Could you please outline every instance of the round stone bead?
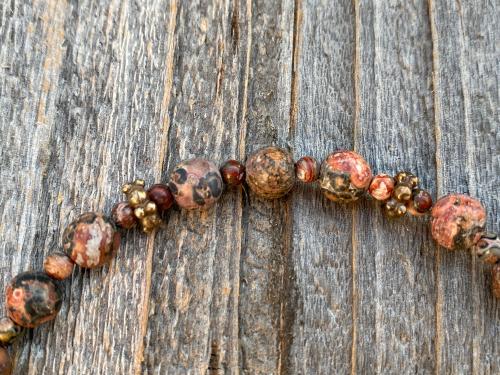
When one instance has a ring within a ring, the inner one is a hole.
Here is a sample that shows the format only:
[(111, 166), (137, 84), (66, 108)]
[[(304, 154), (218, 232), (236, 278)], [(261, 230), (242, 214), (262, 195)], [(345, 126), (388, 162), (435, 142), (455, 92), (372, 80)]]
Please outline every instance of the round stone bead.
[(468, 249), (475, 245), (479, 240), (484, 230), (486, 215), (486, 211), (478, 200), (463, 194), (450, 194), (439, 199), (433, 207), (431, 212), (432, 216), (431, 229), (433, 238), (442, 246), (451, 250), (461, 247)]
[(412, 215), (416, 216), (420, 216), (427, 212), (431, 209), (433, 202), (431, 195), (427, 191), (419, 189), (415, 189), (412, 193), (412, 198), (408, 205), (408, 210)]
[(14, 323), (11, 319), (7, 317), (0, 318), (0, 344), (4, 345), (8, 345), (12, 343), (22, 332), (22, 327)]
[(185, 209), (204, 209), (213, 205), (220, 197), (223, 191), (223, 182), (219, 171), (215, 164), (210, 161), (203, 159), (192, 159), (182, 162), (176, 166), (170, 177), (170, 180), (168, 185), (178, 206)]
[(66, 228), (63, 234), (63, 248), (70, 258), (78, 265), (83, 268), (95, 268), (106, 264), (111, 258), (120, 245), (120, 236), (116, 229), (114, 224), (110, 219), (99, 213), (88, 212), (81, 215)]
[(492, 282), (491, 286), (493, 295), (498, 299), (500, 299), (500, 263), (498, 263), (493, 266), (492, 271)]
[(258, 150), (248, 157), (246, 164), (246, 181), (250, 188), (257, 196), (268, 199), (274, 199), (279, 198), (287, 194), (293, 187), (295, 183), (295, 169), (292, 157), (289, 152), (277, 147), (272, 146), (263, 148)]
[(379, 174), (373, 178), (369, 186), (368, 193), (375, 199), (380, 201), (384, 201), (388, 200), (391, 196), (394, 190), (395, 183), (393, 178), (387, 174)]
[(245, 166), (239, 162), (235, 160), (229, 160), (224, 163), (220, 169), (221, 176), (225, 184), (229, 186), (237, 186), (242, 184), (245, 179)]
[(63, 280), (71, 276), (74, 268), (74, 264), (72, 260), (65, 254), (61, 253), (54, 253), (47, 256), (44, 261), (44, 271), (51, 277), (57, 280)]
[(130, 229), (136, 226), (137, 222), (137, 219), (134, 214), (134, 209), (126, 202), (119, 202), (113, 207), (111, 215), (113, 220), (117, 226), (126, 229)]
[(339, 151), (329, 155), (322, 164), (320, 173), (319, 184), (325, 195), (329, 200), (346, 203), (356, 201), (364, 192), (369, 186), (372, 179), (372, 172), (367, 162), (358, 154), (352, 151)]
[(308, 156), (304, 156), (298, 160), (295, 164), (295, 170), (296, 178), (300, 181), (304, 183), (310, 183), (316, 181), (319, 175), (320, 165), (316, 159)]
[(9, 283), (6, 289), (6, 306), (9, 318), (15, 323), (21, 327), (32, 328), (55, 318), (60, 309), (62, 301), (62, 292), (58, 284), (43, 272), (26, 272), (18, 275)]
[(10, 375), (12, 371), (12, 364), (10, 356), (6, 348), (0, 347), (0, 375)]
[(148, 197), (151, 201), (155, 203), (158, 211), (163, 212), (169, 209), (173, 205), (174, 201), (174, 197), (170, 190), (168, 186), (164, 184), (153, 184), (148, 190)]

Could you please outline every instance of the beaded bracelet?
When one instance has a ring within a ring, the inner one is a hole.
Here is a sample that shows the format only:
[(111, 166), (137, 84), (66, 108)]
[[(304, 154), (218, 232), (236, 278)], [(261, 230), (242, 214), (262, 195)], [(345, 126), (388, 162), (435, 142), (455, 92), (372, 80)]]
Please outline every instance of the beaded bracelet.
[(64, 230), (62, 242), (63, 252), (52, 253), (44, 260), (44, 272), (24, 272), (13, 278), (6, 289), (6, 303), (7, 317), (0, 319), (0, 375), (11, 374), (12, 366), (7, 347), (25, 328), (33, 328), (56, 317), (62, 303), (62, 290), (58, 282), (71, 276), (75, 264), (84, 268), (96, 268), (108, 262), (119, 247), (120, 234), (117, 228), (130, 229), (138, 226), (146, 233), (151, 233), (160, 226), (162, 213), (168, 210), (175, 203), (182, 209), (205, 209), (213, 205), (221, 196), (225, 187), (236, 187), (245, 183), (259, 197), (269, 199), (279, 198), (289, 193), (297, 181), (304, 183), (317, 182), (326, 197), (334, 202), (349, 203), (365, 196), (381, 202), (383, 210), (390, 218), (401, 217), (408, 212), (416, 216), (431, 215), (431, 230), (433, 238), (442, 246), (450, 250), (461, 248), (470, 250), (482, 261), (493, 264), (492, 275), (492, 292), (496, 298), (500, 298), (500, 240), (497, 235), (485, 232), (486, 211), (479, 201), (464, 194), (450, 194), (439, 199), (434, 205), (430, 194), (418, 187), (418, 177), (409, 172), (399, 172), (393, 177), (387, 174), (373, 176), (369, 165), (360, 155), (352, 151), (338, 151), (328, 155), (321, 165), (312, 157), (305, 156), (294, 163), (290, 153), (278, 147), (265, 147), (250, 156), (244, 165), (234, 160), (226, 161), (219, 170), (213, 162), (203, 159), (192, 159), (182, 162), (176, 166), (167, 185), (157, 183), (146, 190), (144, 180), (138, 179), (121, 187), (128, 200), (114, 205), (110, 218), (99, 213), (83, 213)]

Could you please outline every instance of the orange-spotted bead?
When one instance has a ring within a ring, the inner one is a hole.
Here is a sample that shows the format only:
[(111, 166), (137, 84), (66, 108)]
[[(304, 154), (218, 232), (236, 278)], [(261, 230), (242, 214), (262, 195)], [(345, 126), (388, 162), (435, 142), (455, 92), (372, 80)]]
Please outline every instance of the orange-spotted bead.
[(380, 201), (384, 201), (388, 200), (391, 196), (394, 190), (395, 183), (393, 178), (387, 174), (380, 174), (375, 176), (372, 180), (368, 189), (369, 194), (375, 199)]

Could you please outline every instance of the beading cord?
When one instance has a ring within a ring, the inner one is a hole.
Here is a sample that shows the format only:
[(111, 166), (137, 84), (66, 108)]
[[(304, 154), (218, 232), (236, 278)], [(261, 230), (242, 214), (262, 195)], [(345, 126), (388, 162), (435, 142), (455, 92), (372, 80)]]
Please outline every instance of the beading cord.
[(139, 227), (146, 233), (152, 233), (162, 224), (161, 215), (175, 204), (183, 209), (206, 209), (214, 205), (226, 189), (247, 185), (255, 195), (263, 199), (277, 199), (289, 193), (297, 183), (317, 183), (326, 197), (334, 202), (349, 203), (365, 197), (379, 201), (385, 214), (391, 218), (397, 218), (409, 213), (415, 216), (431, 215), (431, 234), (438, 244), (451, 251), (461, 248), (470, 250), (482, 261), (492, 264), (492, 292), (496, 298), (500, 298), (500, 240), (496, 234), (486, 232), (486, 211), (479, 201), (465, 194), (450, 194), (440, 198), (434, 205), (430, 194), (419, 187), (419, 178), (413, 174), (404, 170), (393, 177), (384, 173), (373, 176), (371, 169), (362, 156), (352, 151), (338, 151), (330, 154), (320, 165), (316, 159), (305, 155), (294, 163), (291, 153), (281, 148), (272, 146), (260, 149), (248, 157), (245, 165), (235, 160), (228, 160), (219, 168), (209, 160), (197, 158), (184, 161), (176, 166), (170, 176), (169, 184), (156, 184), (146, 189), (144, 180), (138, 179), (121, 187), (127, 200), (114, 205), (110, 216), (93, 212), (83, 213), (65, 228), (62, 239), (62, 251), (48, 255), (44, 261), (43, 271), (21, 273), (11, 280), (6, 289), (6, 306), (7, 316), (0, 319), (0, 375), (9, 375), (12, 370), (12, 364), (7, 348), (25, 329), (30, 329), (55, 318), (61, 307), (63, 295), (59, 281), (70, 278), (76, 265), (85, 268), (96, 268), (108, 263), (119, 248), (121, 234), (117, 227), (124, 229)]

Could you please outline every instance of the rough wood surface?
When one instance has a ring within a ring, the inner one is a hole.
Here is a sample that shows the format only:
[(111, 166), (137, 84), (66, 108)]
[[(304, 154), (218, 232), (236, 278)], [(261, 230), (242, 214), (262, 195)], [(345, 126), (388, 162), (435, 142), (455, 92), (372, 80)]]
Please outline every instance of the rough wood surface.
[[(120, 197), (120, 184), (139, 176), (150, 182), (167, 181), (170, 170), (182, 159), (200, 155), (220, 162), (228, 158), (242, 159), (261, 146), (273, 144), (288, 148), (296, 158), (307, 154), (321, 159), (335, 149), (355, 149), (365, 156), (376, 172), (415, 171), (422, 185), (438, 196), (454, 191), (469, 193), (480, 198), (488, 209), (489, 230), (500, 230), (500, 122), (499, 118), (500, 8), (498, 1), (404, 0), (377, 1), (347, 0), (213, 0), (156, 0), (134, 1), (108, 0), (15, 0), (0, 2), (0, 284), (1, 288), (19, 271), (41, 268), (44, 256), (59, 248), (63, 228), (82, 211), (109, 210)], [(65, 285), (66, 299), (58, 319), (27, 334), (13, 348), (17, 374), (393, 374), (500, 374), (500, 308), (489, 292), (489, 268), (463, 252), (447, 252), (433, 243), (425, 219), (386, 220), (374, 202), (342, 206), (326, 201), (315, 186), (299, 186), (289, 197), (269, 202), (237, 189), (226, 193), (218, 206), (204, 213), (171, 210), (161, 231), (149, 237), (133, 232), (124, 236), (121, 250), (111, 265), (95, 271), (77, 270)]]

